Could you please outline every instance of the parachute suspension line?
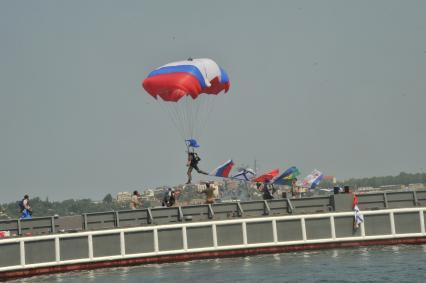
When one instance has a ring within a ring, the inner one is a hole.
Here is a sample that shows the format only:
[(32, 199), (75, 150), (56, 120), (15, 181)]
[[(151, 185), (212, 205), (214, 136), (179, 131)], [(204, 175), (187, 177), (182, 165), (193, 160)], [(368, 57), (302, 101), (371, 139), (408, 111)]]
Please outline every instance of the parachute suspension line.
[(192, 100), (192, 97), (186, 96), (181, 98), (178, 102), (166, 102), (169, 115), (173, 121), (175, 126), (178, 130), (181, 136), (185, 139), (194, 137), (194, 130), (198, 120), (194, 113), (193, 109), (195, 104)]
[[(197, 125), (200, 125), (200, 121), (202, 120), (202, 114), (204, 113), (200, 113), (200, 109), (204, 109), (204, 105), (206, 100), (201, 96), (198, 99), (197, 103), (196, 103), (194, 108), (195, 112), (194, 116), (197, 120)], [(202, 129), (196, 128), (194, 126), (194, 135), (196, 135), (199, 139), (200, 137), (200, 130)]]
[(182, 124), (180, 121), (179, 114), (176, 110), (175, 106), (171, 103), (170, 102), (166, 102), (167, 108), (172, 117), (172, 121), (173, 121), (176, 127), (176, 128), (181, 136), (182, 136)]
[(191, 138), (200, 138), (202, 128), (198, 127), (201, 125), (205, 125), (207, 121), (208, 117), (212, 110), (212, 106), (214, 103), (213, 95), (208, 95), (204, 94), (196, 99), (194, 99), (190, 96), (186, 96), (181, 98), (178, 103), (169, 103), (174, 106), (170, 108), (172, 115), (176, 121), (178, 127), (182, 136), (186, 139)]
[(183, 141), (194, 138), (198, 140), (204, 135), (205, 129), (207, 126), (216, 103), (218, 99), (216, 95), (208, 94), (202, 94), (194, 100), (191, 96), (187, 95), (183, 97), (177, 102), (171, 102), (163, 101), (162, 103), (158, 103), (163, 112), (167, 113), (167, 115), (172, 122), (172, 124), (179, 134)]
[[(172, 104), (174, 105), (174, 109), (176, 110), (179, 121), (182, 137), (183, 136), (185, 140), (186, 139), (189, 137), (187, 137), (188, 129), (188, 119), (185, 104), (186, 101), (180, 101), (179, 102)], [(181, 99), (185, 99), (184, 100), (187, 98), (185, 97)]]
[(204, 133), (204, 129), (205, 129), (209, 120), (211, 113), (212, 113), (216, 103), (217, 97), (215, 100), (215, 95), (210, 94), (206, 94), (205, 96), (204, 104), (202, 108), (203, 110), (204, 108), (205, 112), (202, 118), (199, 123), (200, 132), (199, 135), (200, 136)]
[(197, 137), (198, 138), (197, 128), (199, 124), (199, 113), (198, 109), (200, 104), (202, 101), (203, 100), (196, 99), (190, 103), (194, 106), (192, 107), (191, 108), (191, 127), (192, 131), (191, 134), (193, 138)]
[(194, 100), (190, 102), (191, 106), (192, 106), (189, 112), (191, 116), (191, 129), (192, 129), (191, 133), (192, 137), (196, 137), (199, 138), (199, 130), (200, 120), (202, 120), (200, 111), (200, 107), (205, 103), (205, 101), (201, 95)]
[(176, 108), (179, 113), (180, 122), (182, 127), (182, 134), (184, 137), (184, 139), (187, 139), (188, 129), (189, 129), (187, 112), (186, 108), (187, 98), (186, 96), (180, 99), (183, 101), (180, 101), (175, 104), (176, 106)]
[(185, 137), (185, 123), (183, 113), (185, 113), (181, 110), (181, 106), (178, 101), (175, 103), (170, 103), (170, 106), (175, 114), (176, 120), (179, 127), (179, 130), (184, 139)]
[[(201, 118), (200, 116), (199, 127), (199, 131), (198, 135), (200, 136), (203, 134), (204, 130), (207, 125), (207, 121), (209, 120), (210, 116), (211, 113), (214, 107), (215, 101), (216, 103), (215, 99), (211, 99), (216, 96), (218, 95), (209, 94), (205, 93), (206, 94), (202, 94), (200, 98), (204, 98), (200, 104), (205, 111), (202, 116)], [(203, 70), (205, 74), (206, 78), (207, 76), (207, 71), (206, 66), (203, 66)], [(199, 109), (197, 109), (198, 113)]]
[(193, 123), (192, 110), (192, 106), (189, 100), (190, 100), (190, 96), (188, 94), (185, 98), (185, 106), (186, 112), (185, 110), (186, 116), (186, 125), (188, 125), (188, 128), (186, 134), (189, 136), (186, 138), (193, 138)]
[(196, 127), (198, 123), (198, 117), (196, 111), (195, 111), (197, 106), (199, 103), (198, 99), (194, 100), (193, 101), (192, 97), (187, 97), (189, 98), (187, 99), (191, 101), (187, 101), (188, 105), (188, 111), (190, 118), (189, 124), (190, 126), (190, 131), (189, 133), (191, 138), (195, 138), (196, 128)]
[[(192, 105), (194, 106), (192, 107), (191, 108), (191, 115), (192, 117), (191, 121), (192, 125), (192, 129), (191, 136), (195, 138), (197, 134), (197, 127), (199, 122), (199, 118), (197, 110), (198, 105), (199, 107), (200, 101), (196, 101), (196, 103)], [(198, 100), (197, 98), (196, 100)]]
[(179, 114), (181, 119), (181, 123), (183, 131), (182, 134), (186, 140), (187, 139), (189, 138), (188, 135), (190, 130), (190, 126), (189, 123), (190, 119), (188, 116), (187, 103), (187, 99), (185, 96), (184, 101), (180, 102), (178, 102), (177, 107), (178, 111), (179, 109)]
[(179, 113), (178, 113), (176, 108), (172, 103), (168, 102), (166, 103), (167, 107), (167, 108), (171, 114), (172, 118), (173, 121), (176, 126), (176, 128), (181, 136), (182, 136), (182, 124), (179, 117)]
[(177, 129), (178, 129), (181, 136), (184, 140), (188, 138), (186, 137), (187, 131), (186, 112), (181, 102), (176, 103), (172, 102), (171, 102), (169, 103), (168, 103), (171, 110), (175, 118), (176, 123), (177, 125)]
[[(150, 73), (148, 77), (144, 79), (143, 84), (144, 89), (152, 96), (161, 98), (160, 104), (166, 104), (165, 106), (161, 106), (170, 118), (173, 124), (183, 139), (194, 138), (199, 138), (203, 130), (206, 126), (214, 107), (216, 94), (229, 88), (229, 79), (222, 69), (211, 59), (204, 58), (200, 59), (194, 59), (187, 61), (181, 61), (168, 64), (156, 69)], [(190, 78), (189, 72), (178, 72), (167, 67), (174, 66), (183, 66), (191, 65), (191, 68), (197, 68), (200, 72), (204, 80), (225, 76), (223, 81), (215, 81), (211, 80), (212, 88), (209, 89), (201, 87), (202, 83)], [(174, 95), (179, 94), (186, 89), (194, 89), (194, 86), (198, 90), (190, 94), (187, 93), (177, 101), (171, 102), (176, 98)], [(158, 70), (163, 68), (174, 75), (158, 76), (161, 74)], [(208, 92), (212, 91), (214, 94), (205, 94), (206, 90)]]
[(191, 105), (188, 103), (189, 97), (189, 95), (187, 95), (182, 99), (184, 99), (182, 107), (184, 116), (184, 124), (186, 127), (184, 135), (189, 135), (184, 138), (191, 138), (191, 123), (190, 108)]
[(168, 104), (170, 103), (158, 103), (162, 109), (163, 112), (166, 112), (172, 122), (178, 133), (181, 137), (182, 139), (186, 139), (185, 138), (183, 135), (182, 130), (179, 124), (179, 119), (176, 111), (173, 107)]

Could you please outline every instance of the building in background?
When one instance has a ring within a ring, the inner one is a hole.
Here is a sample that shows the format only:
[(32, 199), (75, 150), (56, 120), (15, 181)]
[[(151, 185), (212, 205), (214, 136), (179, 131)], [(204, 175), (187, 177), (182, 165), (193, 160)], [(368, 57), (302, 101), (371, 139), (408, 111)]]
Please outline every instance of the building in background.
[(334, 176), (324, 176), (323, 179), (325, 181), (333, 183), (331, 184), (336, 184), (337, 180), (336, 182), (336, 177)]
[(118, 193), (117, 194), (116, 199), (118, 203), (126, 203), (130, 202), (131, 198), (131, 193), (129, 192), (120, 192)]

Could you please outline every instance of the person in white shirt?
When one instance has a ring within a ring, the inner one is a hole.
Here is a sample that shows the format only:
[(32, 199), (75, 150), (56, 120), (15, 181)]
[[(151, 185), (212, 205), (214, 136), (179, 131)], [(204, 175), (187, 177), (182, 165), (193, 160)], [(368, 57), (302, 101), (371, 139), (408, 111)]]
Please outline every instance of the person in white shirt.
[(141, 207), (140, 196), (139, 192), (136, 189), (133, 193), (132, 198), (131, 196), (131, 201), (130, 205), (132, 210), (135, 210)]

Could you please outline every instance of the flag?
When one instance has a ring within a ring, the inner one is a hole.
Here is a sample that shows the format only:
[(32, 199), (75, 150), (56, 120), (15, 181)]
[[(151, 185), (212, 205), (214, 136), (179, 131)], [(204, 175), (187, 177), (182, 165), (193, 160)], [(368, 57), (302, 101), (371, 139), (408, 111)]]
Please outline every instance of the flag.
[(233, 161), (232, 160), (228, 160), (228, 161), (216, 168), (210, 175), (218, 177), (228, 177), (229, 174), (231, 170), (234, 165)]
[(354, 195), (353, 204), (353, 209), (355, 213), (354, 216), (354, 227), (355, 229), (359, 228), (359, 226), (364, 220), (363, 216), (359, 208), (358, 207), (358, 203), (359, 201), (357, 195)]
[(200, 147), (200, 146), (195, 139), (187, 139), (189, 140), (185, 140), (186, 145), (189, 147), (197, 148)]
[(252, 179), (256, 176), (256, 174), (252, 169), (249, 168), (245, 169), (239, 169), (241, 170), (232, 176), (230, 177), (233, 179), (246, 181), (250, 181)]
[(354, 216), (354, 228), (358, 228), (361, 223), (364, 222), (364, 219), (362, 214), (359, 209), (357, 205), (355, 205), (354, 208), (355, 215)]
[(251, 181), (256, 182), (268, 182), (272, 180), (273, 178), (279, 174), (279, 169), (275, 169), (262, 175), (258, 177)]
[(307, 176), (301, 181), (296, 184), (299, 186), (305, 188), (313, 189), (314, 188), (319, 184), (322, 179), (324, 175), (319, 171), (315, 169), (315, 170), (311, 171), (313, 172)]
[(294, 166), (293, 166), (289, 168), (284, 172), (280, 176), (276, 177), (272, 183), (278, 185), (290, 185), (292, 180), (296, 178), (300, 174), (299, 169)]
[(353, 208), (355, 208), (355, 206), (357, 206), (359, 202), (357, 195), (354, 194), (353, 204)]

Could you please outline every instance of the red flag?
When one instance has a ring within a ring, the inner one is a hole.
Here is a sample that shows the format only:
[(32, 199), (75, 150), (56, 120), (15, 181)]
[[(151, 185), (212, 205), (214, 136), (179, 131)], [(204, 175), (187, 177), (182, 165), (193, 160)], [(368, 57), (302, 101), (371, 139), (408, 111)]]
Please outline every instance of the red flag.
[(271, 180), (276, 176), (279, 174), (279, 169), (275, 169), (262, 175), (258, 177), (251, 181), (256, 182), (266, 182)]
[(353, 204), (353, 208), (358, 205), (358, 199), (357, 195), (354, 194)]

